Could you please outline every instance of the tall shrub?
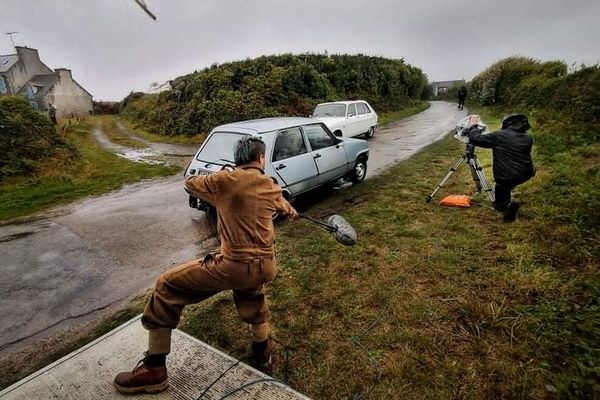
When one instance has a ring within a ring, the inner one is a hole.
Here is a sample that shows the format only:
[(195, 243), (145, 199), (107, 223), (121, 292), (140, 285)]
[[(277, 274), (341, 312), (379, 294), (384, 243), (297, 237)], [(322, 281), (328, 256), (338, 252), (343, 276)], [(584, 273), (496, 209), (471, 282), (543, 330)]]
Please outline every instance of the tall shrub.
[(420, 69), (409, 65), (403, 61), (360, 55), (334, 55), (306, 54), (298, 55), (284, 54), (275, 56), (266, 56), (218, 65), (177, 78), (171, 82), (172, 89), (155, 95), (132, 94), (125, 99), (122, 113), (127, 118), (151, 130), (165, 134), (191, 134), (208, 131), (218, 124), (244, 119), (277, 116), (308, 115), (317, 103), (325, 101), (356, 99), (366, 99), (378, 110), (394, 109), (426, 97), (428, 85), (427, 78)]
[(74, 154), (74, 150), (59, 134), (47, 116), (34, 110), (25, 99), (18, 97), (6, 96), (0, 98), (0, 155), (0, 181), (12, 176), (31, 175), (37, 171), (43, 160), (53, 156), (60, 151), (68, 151)]

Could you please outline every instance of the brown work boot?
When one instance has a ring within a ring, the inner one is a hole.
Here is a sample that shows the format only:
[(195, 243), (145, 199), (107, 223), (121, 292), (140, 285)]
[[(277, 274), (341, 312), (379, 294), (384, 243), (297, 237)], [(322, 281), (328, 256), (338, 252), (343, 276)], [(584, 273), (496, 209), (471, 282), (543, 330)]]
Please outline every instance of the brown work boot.
[(168, 378), (166, 365), (148, 367), (148, 353), (145, 353), (144, 359), (140, 360), (135, 368), (130, 372), (122, 372), (116, 375), (113, 384), (117, 391), (124, 394), (141, 393), (157, 393), (167, 388), (168, 384)]
[(258, 369), (269, 374), (272, 366), (271, 347), (269, 339), (264, 340), (266, 341), (260, 342), (252, 342), (252, 364)]

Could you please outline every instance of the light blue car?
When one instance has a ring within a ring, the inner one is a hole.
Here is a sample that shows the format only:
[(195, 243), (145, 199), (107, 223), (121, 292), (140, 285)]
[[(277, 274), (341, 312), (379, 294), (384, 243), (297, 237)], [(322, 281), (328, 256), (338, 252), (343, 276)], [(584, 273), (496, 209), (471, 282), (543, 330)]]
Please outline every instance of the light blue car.
[[(335, 137), (323, 123), (315, 119), (287, 117), (285, 118), (269, 118), (237, 122), (219, 126), (213, 129), (190, 163), (185, 172), (185, 176), (208, 174), (219, 171), (226, 165), (233, 165), (233, 151), (235, 143), (246, 134), (260, 137), (266, 143), (266, 174), (275, 179), (282, 189), (285, 197), (291, 201), (300, 194), (343, 178), (353, 183), (360, 183), (365, 179), (369, 152), (366, 140)], [(189, 203), (191, 207), (209, 211), (209, 206), (190, 194)]]

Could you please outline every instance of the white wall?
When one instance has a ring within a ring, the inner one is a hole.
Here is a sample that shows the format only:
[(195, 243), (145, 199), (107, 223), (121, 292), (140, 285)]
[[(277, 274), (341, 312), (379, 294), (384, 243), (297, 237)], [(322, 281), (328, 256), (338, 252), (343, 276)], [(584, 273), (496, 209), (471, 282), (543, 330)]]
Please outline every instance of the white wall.
[(46, 100), (56, 106), (57, 110), (57, 117), (69, 116), (73, 113), (76, 113), (80, 116), (85, 116), (90, 114), (93, 109), (92, 98), (87, 92), (72, 79), (71, 71), (67, 69), (56, 69), (59, 79), (52, 88), (46, 95)]

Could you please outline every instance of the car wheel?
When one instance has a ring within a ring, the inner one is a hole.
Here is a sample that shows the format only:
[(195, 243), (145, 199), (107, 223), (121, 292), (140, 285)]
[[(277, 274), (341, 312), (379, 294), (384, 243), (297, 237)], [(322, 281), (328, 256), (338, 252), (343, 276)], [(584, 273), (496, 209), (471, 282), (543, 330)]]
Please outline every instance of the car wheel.
[(370, 127), (368, 131), (365, 133), (365, 137), (368, 139), (373, 138), (375, 131), (375, 127), (373, 126), (371, 127)]
[(358, 159), (354, 167), (349, 176), (350, 180), (353, 184), (355, 184), (363, 182), (366, 176), (367, 172), (367, 161), (364, 159)]

